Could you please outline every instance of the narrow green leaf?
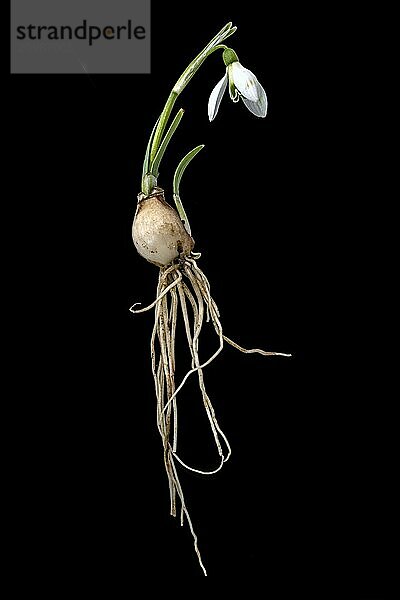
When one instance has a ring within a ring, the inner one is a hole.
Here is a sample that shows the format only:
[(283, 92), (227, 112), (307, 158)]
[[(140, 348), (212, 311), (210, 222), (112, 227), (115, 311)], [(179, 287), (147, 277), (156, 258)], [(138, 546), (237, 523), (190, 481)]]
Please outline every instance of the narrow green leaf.
[(163, 139), (152, 163), (150, 167), (150, 171), (157, 179), (159, 172), (159, 167), (164, 154), (167, 147), (184, 114), (184, 110), (180, 109), (176, 115), (168, 130)]
[(179, 194), (179, 188), (182, 177), (185, 170), (188, 165), (191, 161), (204, 146), (205, 145), (199, 145), (192, 150), (182, 159), (177, 168), (174, 175), (173, 184), (173, 197), (176, 205), (177, 211), (189, 235), (191, 235), (190, 225)]
[(173, 186), (173, 193), (179, 196), (179, 188), (181, 179), (186, 168), (193, 158), (204, 148), (204, 144), (196, 147), (192, 150), (182, 159), (177, 168), (174, 175)]

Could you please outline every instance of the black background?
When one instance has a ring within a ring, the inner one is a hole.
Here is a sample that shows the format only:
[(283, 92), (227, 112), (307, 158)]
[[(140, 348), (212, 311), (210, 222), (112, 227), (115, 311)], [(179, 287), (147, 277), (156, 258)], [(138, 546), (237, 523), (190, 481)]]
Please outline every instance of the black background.
[[(336, 229), (333, 176), (326, 164), (340, 162), (329, 141), (328, 89), (323, 82), (327, 63), (323, 42), (330, 18), (311, 7), (266, 7), (265, 19), (258, 18), (255, 6), (230, 7), (208, 1), (192, 7), (152, 2), (152, 75), (11, 76), (14, 134), (13, 159), (24, 168), (13, 175), (18, 211), (13, 239), (18, 257), (16, 306), (20, 307), (13, 350), (22, 367), (15, 381), (17, 413), (15, 453), (20, 459), (16, 477), (20, 489), (15, 498), (22, 533), (19, 548), (39, 579), (51, 571), (62, 582), (79, 574), (92, 581), (117, 580), (126, 584), (149, 574), (176, 583), (185, 577), (202, 577), (187, 526), (183, 528), (168, 515), (168, 490), (155, 418), (155, 398), (148, 351), (153, 312), (133, 317), (128, 308), (135, 302), (150, 303), (155, 295), (157, 269), (137, 255), (130, 237), (147, 138), (175, 80), (195, 54), (230, 19), (240, 28), (230, 41), (243, 64), (255, 72), (269, 95), (269, 113), (262, 121), (225, 97), (215, 122), (208, 124), (207, 98), (224, 71), (218, 53), (208, 61), (176, 103), (187, 111), (163, 162), (159, 182), (170, 195), (173, 172), (182, 155), (199, 143), (207, 144), (185, 174), (181, 189), (200, 260), (220, 309), (225, 333), (245, 346), (293, 353), (292, 359), (245, 356), (229, 347), (206, 371), (206, 383), (221, 425), (232, 444), (232, 457), (220, 474), (205, 478), (181, 471), (181, 481), (209, 576), (251, 582), (284, 597), (289, 589), (340, 588), (365, 597), (381, 592), (392, 572), (390, 541), (391, 518), (388, 455), (391, 447), (382, 430), (388, 413), (369, 404), (355, 381), (347, 385), (343, 365), (346, 352), (332, 341), (342, 301), (332, 274), (332, 249), (326, 241), (341, 235)], [(202, 469), (214, 468), (216, 457), (194, 385), (181, 395), (181, 456)], [(215, 347), (215, 340), (205, 335), (207, 354)]]

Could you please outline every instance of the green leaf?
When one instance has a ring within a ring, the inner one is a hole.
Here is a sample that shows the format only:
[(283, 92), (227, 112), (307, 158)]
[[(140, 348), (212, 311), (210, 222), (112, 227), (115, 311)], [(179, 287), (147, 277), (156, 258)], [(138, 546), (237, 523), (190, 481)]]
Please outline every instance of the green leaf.
[(204, 144), (196, 147), (192, 150), (182, 159), (177, 168), (174, 175), (173, 186), (173, 193), (179, 196), (179, 188), (181, 179), (186, 168), (193, 158), (204, 148)]
[(199, 145), (192, 150), (182, 159), (177, 168), (174, 175), (173, 184), (173, 195), (177, 210), (178, 213), (189, 235), (191, 235), (191, 231), (188, 219), (181, 200), (179, 193), (179, 188), (182, 177), (185, 170), (188, 165), (191, 161), (205, 145)]
[(167, 147), (184, 114), (184, 110), (180, 109), (176, 115), (168, 130), (163, 139), (152, 163), (150, 168), (150, 172), (157, 178), (159, 173), (159, 167), (164, 154)]

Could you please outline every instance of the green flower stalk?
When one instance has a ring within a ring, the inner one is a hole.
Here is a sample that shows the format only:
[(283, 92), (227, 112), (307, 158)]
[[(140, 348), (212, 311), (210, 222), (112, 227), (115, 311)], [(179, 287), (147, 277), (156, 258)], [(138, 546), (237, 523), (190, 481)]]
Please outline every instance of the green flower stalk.
[[(240, 64), (236, 52), (223, 43), (237, 30), (229, 22), (205, 47), (183, 72), (173, 88), (149, 138), (143, 165), (141, 188), (132, 230), (133, 240), (138, 253), (149, 262), (160, 268), (155, 302), (140, 310), (135, 303), (130, 310), (135, 314), (155, 308), (155, 320), (150, 344), (152, 369), (157, 401), (157, 426), (162, 440), (164, 461), (170, 492), (170, 513), (175, 517), (180, 509), (181, 525), (186, 520), (193, 536), (194, 546), (203, 574), (207, 575), (198, 546), (197, 540), (178, 476), (178, 465), (190, 471), (205, 476), (217, 473), (231, 456), (230, 445), (218, 422), (214, 409), (205, 387), (204, 370), (221, 352), (225, 342), (245, 353), (257, 353), (267, 356), (291, 356), (286, 354), (255, 349), (246, 350), (224, 335), (217, 305), (211, 295), (211, 289), (207, 278), (197, 263), (201, 254), (192, 252), (195, 244), (180, 195), (180, 182), (187, 167), (204, 146), (199, 145), (185, 155), (176, 169), (172, 185), (175, 208), (166, 201), (163, 188), (159, 187), (158, 182), (160, 164), (172, 138), (183, 117), (183, 109), (178, 110), (170, 123), (170, 119), (177, 98), (209, 56), (218, 50), (222, 50), (226, 73), (211, 93), (208, 105), (209, 121), (215, 119), (224, 91), (228, 85), (231, 99), (236, 103), (241, 98), (248, 109), (258, 117), (265, 117), (267, 110), (266, 93), (254, 75)], [(217, 463), (207, 469), (189, 466), (178, 453), (178, 395), (191, 375), (197, 375), (200, 394), (213, 436), (218, 457)], [(178, 314), (182, 314), (192, 367), (177, 386), (175, 380), (175, 338)], [(210, 322), (217, 336), (218, 344), (207, 360), (201, 362), (199, 356), (200, 335), (205, 322)]]
[[(170, 93), (163, 110), (156, 124), (155, 129), (151, 135), (143, 167), (142, 186), (142, 193), (148, 195), (157, 184), (156, 178), (154, 181), (151, 176), (157, 177), (154, 166), (161, 143), (164, 132), (177, 98), (188, 84), (207, 58), (210, 55), (217, 50), (227, 48), (221, 43), (234, 34), (237, 28), (230, 22), (225, 25), (218, 34), (214, 37), (188, 66), (179, 78)], [(167, 143), (168, 145), (176, 126), (171, 133)]]

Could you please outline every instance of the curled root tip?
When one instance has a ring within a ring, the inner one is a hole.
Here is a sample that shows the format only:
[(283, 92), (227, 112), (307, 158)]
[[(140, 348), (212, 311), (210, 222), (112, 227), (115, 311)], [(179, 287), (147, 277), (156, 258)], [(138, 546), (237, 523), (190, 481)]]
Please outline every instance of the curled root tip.
[(133, 309), (137, 306), (139, 306), (142, 304), (139, 302), (135, 303), (129, 308), (130, 313), (131, 312), (134, 313), (138, 312)]

